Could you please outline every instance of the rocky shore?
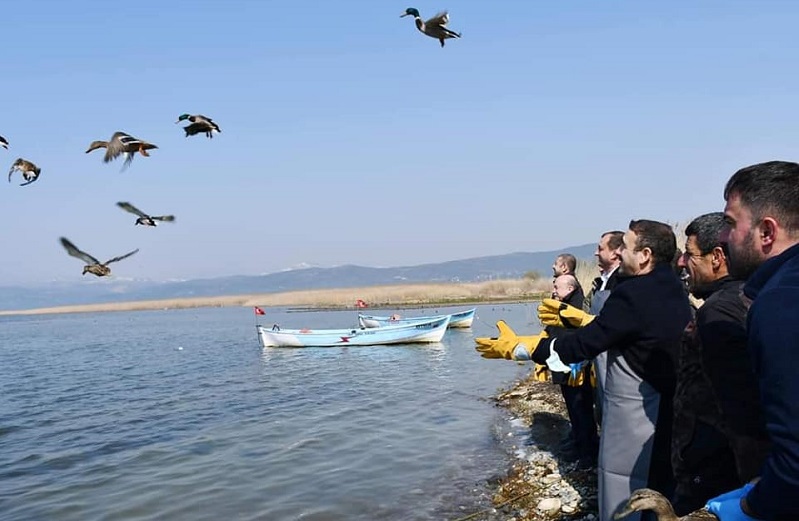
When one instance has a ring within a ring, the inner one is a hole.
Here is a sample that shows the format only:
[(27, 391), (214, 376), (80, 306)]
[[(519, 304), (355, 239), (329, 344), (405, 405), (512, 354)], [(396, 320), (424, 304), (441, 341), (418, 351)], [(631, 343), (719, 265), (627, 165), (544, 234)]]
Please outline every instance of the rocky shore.
[(528, 441), (509, 447), (517, 457), (505, 477), (500, 480), (493, 495), (493, 508), (458, 520), (523, 521), (589, 521), (597, 519), (597, 487), (596, 469), (578, 470), (575, 463), (568, 463), (558, 458), (558, 445), (569, 429), (568, 418), (560, 391), (557, 385), (525, 379), (494, 397), (497, 406), (506, 408), (511, 417), (511, 424), (530, 431)]

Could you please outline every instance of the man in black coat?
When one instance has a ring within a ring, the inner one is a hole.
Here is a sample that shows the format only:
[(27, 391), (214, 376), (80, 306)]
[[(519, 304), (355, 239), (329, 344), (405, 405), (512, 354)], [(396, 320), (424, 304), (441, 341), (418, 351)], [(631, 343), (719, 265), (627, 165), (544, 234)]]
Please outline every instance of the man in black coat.
[[(519, 337), (503, 340), (501, 336), (493, 343), (478, 340), (478, 349), (484, 357), (499, 357), (519, 360), (530, 359), (555, 371), (569, 371), (568, 364), (591, 359), (603, 352), (608, 351), (608, 366), (603, 408), (603, 426), (600, 442), (599, 467), (599, 520), (608, 521), (635, 489), (649, 487), (670, 497), (674, 484), (670, 460), (672, 401), (676, 379), (676, 362), (682, 332), (692, 317), (686, 294), (671, 265), (676, 252), (676, 239), (670, 226), (656, 221), (632, 220), (623, 241), (621, 270), (627, 275), (609, 296), (599, 315), (595, 317), (551, 299), (545, 299), (539, 307), (539, 317), (544, 324), (580, 327), (571, 334), (553, 338), (543, 334), (519, 341)], [(640, 514), (633, 514), (630, 519), (641, 519)]]
[(675, 512), (681, 516), (703, 507), (709, 499), (725, 491), (739, 487), (758, 475), (769, 448), (769, 442), (759, 401), (759, 393), (747, 349), (746, 320), (747, 309), (740, 297), (741, 281), (729, 276), (726, 248), (719, 240), (724, 224), (724, 213), (716, 212), (697, 217), (687, 226), (685, 249), (677, 264), (688, 274), (689, 289), (696, 298), (704, 301), (684, 333), (678, 364), (677, 383), (674, 400), (674, 415), (671, 457), (677, 486), (672, 501)]

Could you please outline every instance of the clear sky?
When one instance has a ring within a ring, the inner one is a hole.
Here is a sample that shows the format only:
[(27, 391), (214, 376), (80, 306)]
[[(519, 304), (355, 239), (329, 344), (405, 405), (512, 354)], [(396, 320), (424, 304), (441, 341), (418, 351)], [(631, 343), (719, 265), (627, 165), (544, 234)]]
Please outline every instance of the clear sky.
[[(19, 173), (1, 187), (0, 212), (4, 256), (0, 260), (0, 285), (81, 279), (81, 261), (66, 255), (57, 238), (64, 235), (101, 261), (139, 247), (140, 253), (113, 266), (114, 277), (162, 280), (271, 272), (305, 263), (327, 266), (349, 263), (371, 266), (409, 265), (520, 251), (538, 251), (595, 241), (603, 230), (625, 227), (632, 217), (676, 221), (723, 208), (722, 185), (737, 168), (772, 159), (799, 160), (799, 38), (799, 3), (792, 1), (736, 0), (650, 2), (631, 0), (401, 2), (361, 0), (63, 2), (30, 0), (2, 6), (0, 133), (10, 141), (10, 150), (0, 149), (0, 165), (23, 156), (42, 167), (40, 180), (23, 188)], [(121, 173), (122, 162), (102, 163), (103, 150), (83, 154), (91, 140), (106, 139), (119, 129), (160, 146)], [(464, 36), (441, 47), (399, 14), (412, 5), (426, 18), (448, 7), (451, 28)], [(201, 135), (186, 139), (176, 119), (181, 112), (208, 114), (223, 130), (211, 141)], [(135, 217), (114, 206), (117, 201), (129, 201), (150, 214), (176, 214), (177, 222), (153, 228), (134, 227)]]

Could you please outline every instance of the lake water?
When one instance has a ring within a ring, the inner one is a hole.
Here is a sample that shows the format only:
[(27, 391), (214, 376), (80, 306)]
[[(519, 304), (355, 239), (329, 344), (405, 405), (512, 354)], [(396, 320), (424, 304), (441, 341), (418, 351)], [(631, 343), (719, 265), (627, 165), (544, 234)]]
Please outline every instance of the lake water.
[[(0, 318), (0, 520), (299, 520), (412, 520), (455, 519), (488, 506), (486, 480), (503, 473), (511, 457), (500, 442), (508, 431), (506, 414), (488, 398), (530, 370), (512, 362), (482, 359), (474, 349), (473, 336), (494, 336), (496, 319), (503, 318), (523, 332), (537, 331), (530, 305), (479, 306), (472, 329), (448, 331), (441, 343), (424, 345), (291, 349), (259, 348), (252, 308), (224, 308)], [(352, 327), (357, 323), (355, 311), (297, 313), (269, 307), (260, 322), (288, 327)], [(465, 307), (399, 311), (408, 316), (465, 309)]]

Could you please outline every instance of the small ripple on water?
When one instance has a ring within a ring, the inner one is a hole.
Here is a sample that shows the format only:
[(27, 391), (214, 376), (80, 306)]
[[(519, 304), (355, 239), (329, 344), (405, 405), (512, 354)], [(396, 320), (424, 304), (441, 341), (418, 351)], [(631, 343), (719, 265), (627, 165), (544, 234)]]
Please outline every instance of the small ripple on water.
[[(487, 363), (472, 353), (472, 333), (447, 334), (442, 343), (428, 347), (404, 346), (367, 348), (284, 350), (258, 349), (252, 337), (251, 316), (242, 318), (240, 310), (202, 310), (69, 316), (48, 319), (46, 330), (30, 319), (4, 322), (3, 334), (9, 341), (0, 346), (0, 381), (4, 390), (0, 432), (0, 489), (5, 490), (4, 520), (57, 519), (66, 521), (92, 519), (139, 520), (162, 519), (269, 519), (432, 520), (451, 512), (448, 504), (497, 466), (500, 453), (489, 433), (496, 410), (484, 398), (519, 372), (513, 365)], [(334, 312), (291, 317), (334, 326), (351, 315)], [(53, 330), (58, 332), (59, 352), (51, 350)]]

